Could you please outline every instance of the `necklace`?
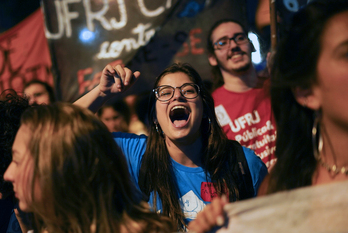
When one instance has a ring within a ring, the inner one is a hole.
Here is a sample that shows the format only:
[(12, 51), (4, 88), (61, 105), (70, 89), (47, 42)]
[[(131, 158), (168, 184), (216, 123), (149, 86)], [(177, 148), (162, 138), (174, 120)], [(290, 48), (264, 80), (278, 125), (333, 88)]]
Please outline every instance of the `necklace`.
[(332, 166), (322, 160), (321, 156), (318, 158), (317, 159), (321, 166), (325, 168), (330, 174), (336, 175), (340, 173), (341, 173), (347, 176), (348, 174), (348, 167), (343, 166), (341, 167), (337, 167), (335, 164), (333, 165)]
[[(335, 176), (340, 173), (341, 173), (347, 176), (348, 174), (348, 166), (337, 167), (337, 165), (336, 164), (332, 165), (332, 166), (325, 162), (323, 160), (321, 155), (323, 147), (323, 139), (321, 134), (319, 132), (319, 136), (318, 147), (316, 147), (316, 141), (318, 130), (319, 123), (319, 119), (320, 118), (316, 117), (313, 128), (312, 129), (312, 140), (314, 151), (314, 155), (319, 164), (327, 170), (329, 174)], [(321, 126), (323, 133), (325, 133), (325, 129), (322, 124)], [(332, 146), (330, 141), (328, 138), (329, 142), (329, 146), (332, 150)], [(334, 157), (334, 161), (336, 162), (335, 155)]]

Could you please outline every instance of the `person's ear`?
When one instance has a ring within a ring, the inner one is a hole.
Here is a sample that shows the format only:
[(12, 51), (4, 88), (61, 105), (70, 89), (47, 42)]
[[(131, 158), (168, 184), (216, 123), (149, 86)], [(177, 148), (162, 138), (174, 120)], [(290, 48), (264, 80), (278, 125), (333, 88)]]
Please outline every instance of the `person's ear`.
[(214, 54), (209, 54), (208, 57), (209, 62), (211, 66), (217, 66), (218, 64), (217, 60)]
[(316, 90), (312, 88), (307, 88), (297, 87), (292, 89), (293, 94), (296, 100), (301, 106), (311, 109), (315, 111), (319, 110), (321, 106), (321, 102), (320, 93)]

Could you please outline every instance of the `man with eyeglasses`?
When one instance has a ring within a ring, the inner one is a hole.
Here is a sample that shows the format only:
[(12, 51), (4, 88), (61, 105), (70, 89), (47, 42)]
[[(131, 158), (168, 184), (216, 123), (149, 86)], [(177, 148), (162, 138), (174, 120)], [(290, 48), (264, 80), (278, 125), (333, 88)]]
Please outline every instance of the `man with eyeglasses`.
[(208, 57), (212, 70), (214, 81), (214, 90), (212, 94), (215, 102), (215, 109), (219, 122), (229, 139), (236, 140), (242, 145), (254, 150), (257, 155), (261, 158), (268, 168), (276, 161), (274, 153), (276, 135), (275, 122), (271, 107), (270, 99), (266, 89), (269, 84), (269, 79), (263, 77), (259, 77), (251, 61), (251, 53), (255, 51), (254, 47), (247, 35), (247, 30), (237, 21), (225, 19), (215, 23), (208, 34)]

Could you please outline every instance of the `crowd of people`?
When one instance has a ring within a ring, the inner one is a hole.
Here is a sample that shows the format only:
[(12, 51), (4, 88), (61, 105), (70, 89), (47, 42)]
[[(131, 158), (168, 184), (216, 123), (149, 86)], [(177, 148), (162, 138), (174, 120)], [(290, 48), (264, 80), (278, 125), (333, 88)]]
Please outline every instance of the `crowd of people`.
[(348, 180), (348, 159), (346, 155), (348, 134), (348, 116), (345, 99), (348, 80), (348, 2), (344, 0), (314, 0), (294, 14), (289, 30), (279, 43), (270, 70), (271, 77), (261, 77), (252, 65), (251, 57), (254, 47), (247, 35), (247, 29), (238, 21), (227, 19), (216, 22), (208, 34), (208, 57), (214, 79), (213, 91), (207, 90), (206, 85), (196, 70), (189, 64), (174, 63), (165, 69), (156, 79), (148, 103), (146, 130), (133, 131), (130, 126), (134, 108), (125, 102), (119, 94), (127, 91), (142, 74), (119, 65), (115, 66), (108, 65), (103, 69), (99, 85), (73, 103), (57, 102), (52, 87), (45, 83), (35, 80), (25, 85), (23, 98), (10, 90), (3, 93), (0, 99), (0, 149), (1, 153), (0, 174), (0, 232), (7, 232), (101, 232), (206, 232), (225, 224), (224, 206), (228, 203), (298, 188)]

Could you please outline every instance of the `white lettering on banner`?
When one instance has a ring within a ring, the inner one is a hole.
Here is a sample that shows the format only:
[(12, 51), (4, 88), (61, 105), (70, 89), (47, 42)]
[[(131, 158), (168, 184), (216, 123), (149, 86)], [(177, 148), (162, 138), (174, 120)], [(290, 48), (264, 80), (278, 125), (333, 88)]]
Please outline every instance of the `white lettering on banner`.
[(163, 13), (166, 7), (168, 10), (171, 6), (171, 0), (167, 0), (166, 2), (166, 6), (164, 7), (162, 6), (153, 11), (150, 11), (145, 7), (144, 0), (138, 0), (138, 4), (140, 8), (141, 12), (144, 16), (150, 17), (154, 17), (159, 15)]
[(134, 34), (138, 34), (138, 41), (137, 41), (133, 38), (127, 38), (123, 39), (120, 41), (114, 41), (110, 43), (111, 42), (106, 41), (102, 43), (100, 47), (100, 51), (97, 55), (97, 58), (100, 59), (114, 58), (118, 58), (122, 52), (124, 48), (129, 52), (133, 49), (137, 49), (141, 46), (145, 45), (151, 38), (155, 33), (155, 29), (146, 30), (151, 27), (151, 24), (145, 24), (147, 25), (139, 24), (138, 25), (138, 26), (132, 30), (133, 35)]
[(68, 4), (72, 3), (76, 3), (80, 1), (78, 0), (65, 0), (67, 1), (62, 1), (62, 8), (65, 16), (64, 19), (64, 23), (66, 27), (66, 34), (70, 36), (67, 37), (70, 37), (72, 32), (71, 24), (71, 20), (74, 19), (78, 18), (79, 15), (78, 12), (69, 12)]
[(68, 4), (73, 3), (77, 3), (81, 1), (82, 0), (66, 0), (64, 1), (54, 1), (57, 15), (58, 25), (58, 33), (54, 34), (53, 34), (48, 31), (47, 26), (45, 29), (45, 34), (47, 38), (52, 39), (59, 39), (63, 37), (64, 32), (64, 28), (66, 29), (66, 33), (65, 31), (67, 37), (71, 37), (72, 32), (71, 25), (71, 19), (75, 19), (79, 16), (78, 12), (70, 12), (69, 9)]
[(61, 9), (60, 8), (60, 2), (58, 1), (54, 1), (55, 6), (57, 14), (58, 29), (58, 33), (52, 34), (54, 33), (49, 32), (46, 25), (45, 26), (45, 34), (46, 38), (53, 39), (59, 39), (63, 36), (64, 30), (64, 25), (62, 17), (63, 17), (61, 13), (60, 14)]
[(83, 0), (84, 5), (86, 14), (87, 26), (87, 27), (90, 31), (94, 31), (94, 27), (93, 20), (95, 19), (99, 21), (100, 21), (101, 25), (107, 30), (118, 29), (123, 28), (127, 23), (127, 16), (126, 7), (124, 1), (125, 0), (117, 0), (118, 6), (120, 13), (120, 22), (119, 22), (114, 18), (116, 17), (111, 18), (109, 22), (104, 16), (109, 9), (109, 6), (108, 1), (110, 0), (103, 0), (103, 8), (98, 12), (93, 12), (91, 11), (90, 0)]
[(245, 128), (245, 124), (247, 123), (249, 127), (250, 126), (253, 124), (259, 123), (260, 121), (260, 117), (256, 109), (253, 111), (255, 118), (252, 117), (254, 116), (250, 113), (245, 114), (245, 115), (238, 118), (234, 120), (234, 125), (232, 120), (231, 122), (230, 120), (229, 124), (232, 131), (235, 132), (235, 133), (240, 131), (240, 130)]
[[(118, 22), (115, 17), (108, 19), (103, 16), (109, 11), (109, 0), (102, 0), (103, 5), (99, 11), (93, 12), (91, 8), (91, 0), (83, 0), (83, 4), (85, 12), (86, 18), (86, 25), (88, 30), (93, 32), (95, 28), (94, 23), (95, 20), (99, 21), (102, 27), (107, 31), (120, 29), (126, 26), (128, 19), (125, 2), (124, 0), (117, 0), (118, 6), (120, 13), (120, 19)], [(72, 34), (71, 20), (76, 19), (80, 16), (78, 12), (73, 12), (69, 11), (69, 4), (75, 3), (81, 3), (82, 0), (55, 0), (54, 3), (57, 15), (58, 31), (57, 33), (53, 33), (49, 31), (46, 26), (45, 31), (46, 37), (49, 39), (59, 39), (63, 37), (65, 32), (66, 37), (70, 38)], [(162, 14), (165, 10), (170, 8), (172, 4), (171, 3), (172, 0), (166, 0), (165, 7), (162, 6), (153, 11), (148, 10), (145, 6), (144, 0), (137, 0), (140, 10), (143, 15), (147, 17), (154, 17)]]

